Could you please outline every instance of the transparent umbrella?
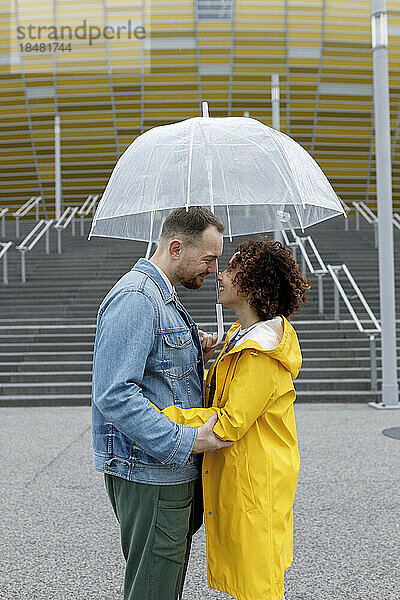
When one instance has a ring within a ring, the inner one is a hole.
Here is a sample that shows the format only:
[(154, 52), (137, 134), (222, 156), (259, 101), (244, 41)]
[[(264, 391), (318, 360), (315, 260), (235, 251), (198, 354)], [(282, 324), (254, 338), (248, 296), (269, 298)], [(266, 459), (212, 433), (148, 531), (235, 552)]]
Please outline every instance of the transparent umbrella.
[[(321, 169), (307, 151), (290, 137), (254, 119), (245, 117), (209, 118), (207, 103), (203, 103), (203, 116), (151, 129), (140, 136), (128, 147), (115, 166), (95, 214), (89, 236), (100, 236), (149, 241), (148, 252), (153, 241), (158, 241), (163, 220), (171, 210), (183, 206), (200, 205), (207, 206), (225, 224), (227, 236), (232, 240), (232, 236), (290, 229), (305, 228), (324, 220), (344, 213), (341, 202)], [(219, 315), (219, 338), (221, 326)], [(217, 315), (223, 311), (218, 307)]]

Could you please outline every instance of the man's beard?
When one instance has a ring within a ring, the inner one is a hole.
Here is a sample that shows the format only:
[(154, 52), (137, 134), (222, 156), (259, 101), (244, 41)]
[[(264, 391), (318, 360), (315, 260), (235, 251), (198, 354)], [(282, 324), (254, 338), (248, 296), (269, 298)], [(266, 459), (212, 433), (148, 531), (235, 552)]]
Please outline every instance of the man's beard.
[(199, 289), (202, 285), (207, 274), (208, 273), (199, 274), (194, 277), (183, 272), (177, 272), (176, 274), (180, 284), (188, 289)]

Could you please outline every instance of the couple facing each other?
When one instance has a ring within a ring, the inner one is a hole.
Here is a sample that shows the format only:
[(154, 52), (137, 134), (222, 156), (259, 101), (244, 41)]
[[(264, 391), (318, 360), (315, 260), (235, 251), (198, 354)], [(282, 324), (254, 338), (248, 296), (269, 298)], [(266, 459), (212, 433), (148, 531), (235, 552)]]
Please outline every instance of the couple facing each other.
[(222, 253), (223, 224), (206, 207), (173, 210), (164, 221), (158, 248), (150, 260), (142, 259), (112, 287), (99, 308), (94, 352), (92, 405), (94, 468), (104, 473), (106, 489), (119, 524), (125, 564), (124, 600), (176, 600), (181, 597), (193, 535), (203, 523), (203, 506), (207, 548), (208, 587), (226, 592), (238, 600), (282, 600), (284, 593), (284, 574), (293, 558), (293, 506), (300, 464), (293, 404), (295, 397), (293, 379), (297, 378), (302, 359), (296, 334), (288, 319), (299, 310), (308, 286), (290, 252), (284, 245), (262, 238), (241, 243), (219, 277), (220, 302), (234, 311), (238, 319), (227, 332), (222, 350), (205, 375), (204, 365), (213, 353), (214, 336), (201, 332), (179, 299), (174, 286), (179, 283), (192, 290), (200, 288), (207, 274), (216, 273), (216, 261)]

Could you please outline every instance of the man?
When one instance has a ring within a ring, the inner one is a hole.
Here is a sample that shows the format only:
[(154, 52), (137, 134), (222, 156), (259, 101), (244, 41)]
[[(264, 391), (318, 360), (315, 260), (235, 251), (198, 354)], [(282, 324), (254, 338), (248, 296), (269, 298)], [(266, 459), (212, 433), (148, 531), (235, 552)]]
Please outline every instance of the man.
[[(207, 275), (216, 272), (216, 261), (222, 252), (224, 226), (205, 207), (191, 207), (187, 212), (185, 208), (174, 210), (164, 222), (157, 250), (150, 261), (141, 258), (131, 271), (120, 279), (102, 302), (98, 315), (93, 368), (93, 441), (95, 469), (104, 472), (106, 488), (120, 526), (122, 548), (126, 561), (124, 600), (175, 600), (181, 595), (193, 533), (200, 527), (202, 519), (200, 479), (201, 469), (201, 453), (229, 446), (228, 442), (221, 442), (212, 432), (216, 416), (198, 429), (173, 423), (151, 406), (150, 402), (162, 409), (173, 404), (187, 408), (203, 406), (203, 364), (202, 347), (197, 326), (178, 298), (174, 287), (178, 282), (190, 289), (199, 289)], [(203, 346), (207, 356), (211, 337), (204, 335)]]

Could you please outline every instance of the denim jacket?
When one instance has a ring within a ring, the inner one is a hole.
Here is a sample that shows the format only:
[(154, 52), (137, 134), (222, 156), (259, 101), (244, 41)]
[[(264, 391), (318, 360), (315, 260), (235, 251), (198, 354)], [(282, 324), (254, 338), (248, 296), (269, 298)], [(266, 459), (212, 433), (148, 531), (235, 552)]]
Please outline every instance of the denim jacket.
[(150, 405), (150, 401), (161, 410), (173, 404), (187, 408), (204, 406), (203, 380), (204, 367), (198, 328), (175, 294), (171, 294), (165, 281), (151, 262), (141, 258), (131, 271), (125, 274), (108, 293), (99, 308), (94, 353), (92, 395), (92, 427), (94, 458), (94, 469), (136, 482), (151, 484), (174, 484), (187, 482), (199, 477), (201, 468), (201, 455), (191, 453), (196, 437), (196, 428), (174, 423)]

